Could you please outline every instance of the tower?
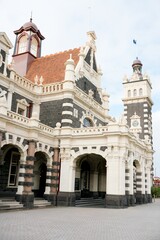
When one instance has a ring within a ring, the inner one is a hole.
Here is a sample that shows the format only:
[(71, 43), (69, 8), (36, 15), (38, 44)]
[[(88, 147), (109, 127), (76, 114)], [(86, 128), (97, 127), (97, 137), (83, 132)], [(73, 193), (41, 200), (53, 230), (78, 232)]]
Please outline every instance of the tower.
[(14, 33), (16, 34), (16, 38), (13, 56), (14, 68), (15, 71), (22, 76), (25, 76), (28, 70), (30, 65), (34, 60), (35, 59), (41, 56), (41, 50), (42, 40), (44, 40), (44, 38), (41, 34), (39, 30), (36, 25), (32, 22), (32, 18), (30, 18), (30, 21), (24, 24), (19, 30), (15, 30)]
[(152, 86), (149, 78), (147, 74), (142, 74), (142, 66), (143, 66), (141, 62), (138, 58), (132, 63), (133, 73), (130, 79), (129, 80), (126, 76), (123, 81), (124, 91), (124, 98), (122, 99), (124, 104), (124, 114), (126, 118), (128, 126), (129, 126), (131, 131), (134, 133), (139, 134), (140, 139), (145, 139), (147, 138), (151, 140), (152, 143), (152, 107), (153, 103), (151, 97), (151, 92)]

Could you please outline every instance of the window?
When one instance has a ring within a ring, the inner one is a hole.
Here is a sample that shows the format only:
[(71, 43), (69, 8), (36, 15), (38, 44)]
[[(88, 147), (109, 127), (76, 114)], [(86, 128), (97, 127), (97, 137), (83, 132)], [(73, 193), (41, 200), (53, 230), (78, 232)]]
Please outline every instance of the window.
[(19, 167), (20, 154), (16, 152), (12, 152), (10, 166), (9, 174), (9, 178), (8, 185), (11, 186), (16, 186), (17, 184), (18, 169)]
[(133, 91), (133, 96), (137, 96), (137, 90), (135, 88)]
[(143, 94), (143, 89), (141, 87), (139, 90), (139, 96), (142, 96)]
[(83, 126), (86, 127), (93, 127), (93, 123), (92, 122), (89, 118), (85, 118), (83, 121)]
[(27, 51), (27, 36), (22, 36), (19, 41), (18, 54), (23, 53)]
[(128, 97), (131, 97), (131, 90), (128, 90)]
[(34, 38), (32, 38), (31, 47), (30, 52), (35, 56), (37, 56), (38, 44), (37, 40)]
[(21, 115), (24, 116), (26, 116), (27, 112), (27, 107), (29, 107), (29, 105), (25, 99), (20, 99), (22, 100), (17, 100), (17, 108), (16, 112)]
[(18, 108), (18, 114), (23, 115), (24, 115), (24, 111), (25, 113), (24, 109), (20, 108)]
[(78, 110), (74, 108), (74, 113), (73, 114), (75, 118), (78, 118)]

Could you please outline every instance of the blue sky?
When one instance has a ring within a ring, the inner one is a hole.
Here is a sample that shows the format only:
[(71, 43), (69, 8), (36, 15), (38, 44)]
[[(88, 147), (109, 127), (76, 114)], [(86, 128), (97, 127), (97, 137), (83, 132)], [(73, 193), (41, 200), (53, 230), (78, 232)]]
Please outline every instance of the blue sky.
[[(131, 76), (132, 72), (132, 62), (137, 56), (143, 62), (143, 73), (147, 73), (150, 77), (153, 86), (152, 97), (154, 103), (153, 110), (153, 122), (154, 150), (156, 151), (154, 155), (155, 168), (154, 172), (160, 176), (160, 98), (160, 35), (159, 31), (160, 27), (160, 13), (159, 15), (160, 4), (159, 0), (104, 0), (43, 0), (29, 0), (25, 2), (21, 0), (0, 0), (1, 11), (0, 32), (6, 32), (12, 43), (14, 44), (15, 38), (13, 31), (19, 29), (25, 22), (29, 21), (32, 11), (33, 21), (38, 27), (44, 37), (42, 55), (46, 55), (84, 45), (87, 40), (86, 32), (90, 30), (95, 30), (97, 37), (97, 62), (101, 67), (103, 72), (102, 81), (102, 85), (110, 95), (110, 115), (117, 117), (122, 114), (123, 110), (122, 100), (123, 96), (123, 87), (122, 83), (124, 75)], [(133, 45), (133, 39), (137, 39), (137, 45)]]

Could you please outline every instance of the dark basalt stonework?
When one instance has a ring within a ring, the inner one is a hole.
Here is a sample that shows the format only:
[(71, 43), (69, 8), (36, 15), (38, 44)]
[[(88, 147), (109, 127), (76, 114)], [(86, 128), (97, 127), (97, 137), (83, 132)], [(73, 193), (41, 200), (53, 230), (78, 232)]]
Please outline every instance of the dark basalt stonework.
[(102, 105), (102, 102), (98, 91), (96, 86), (86, 78), (84, 77), (81, 78), (76, 81), (77, 88), (78, 87), (87, 94), (88, 94), (90, 89), (92, 90), (94, 94), (93, 95), (94, 100), (98, 102), (98, 103)]
[(75, 206), (75, 201), (76, 197), (75, 192), (59, 192), (57, 198), (57, 206)]
[(28, 194), (30, 195), (26, 194), (23, 194), (21, 200), (25, 208), (33, 208), (34, 206), (34, 194)]
[(106, 208), (123, 208), (127, 207), (127, 197), (124, 195), (108, 195), (106, 194), (105, 200), (106, 200), (105, 204)]

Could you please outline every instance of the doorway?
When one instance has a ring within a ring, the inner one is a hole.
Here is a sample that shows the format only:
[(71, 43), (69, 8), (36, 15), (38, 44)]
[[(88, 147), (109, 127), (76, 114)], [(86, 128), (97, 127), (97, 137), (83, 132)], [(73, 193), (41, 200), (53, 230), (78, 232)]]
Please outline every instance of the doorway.
[(47, 168), (45, 163), (42, 163), (39, 168), (40, 175), (39, 186), (38, 195), (37, 193), (38, 197), (43, 197), (45, 191), (46, 181), (46, 176)]

